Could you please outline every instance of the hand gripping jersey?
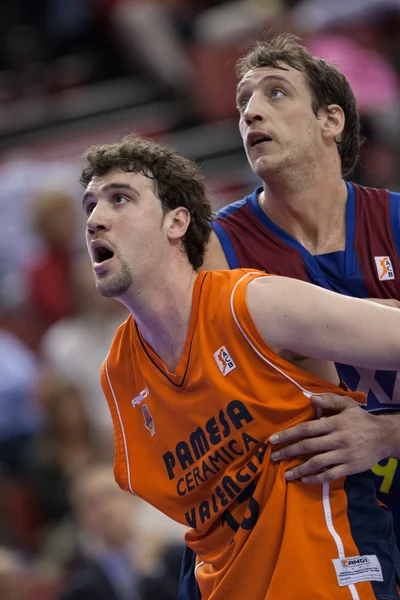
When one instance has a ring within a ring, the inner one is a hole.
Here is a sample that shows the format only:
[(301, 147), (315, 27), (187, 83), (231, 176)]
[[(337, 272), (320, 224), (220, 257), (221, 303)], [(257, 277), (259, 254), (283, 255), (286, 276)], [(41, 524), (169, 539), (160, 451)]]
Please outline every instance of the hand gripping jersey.
[[(231, 268), (242, 267), (256, 268), (267, 272), (300, 279), (340, 293), (362, 298), (400, 298), (400, 195), (386, 190), (370, 189), (346, 182), (348, 193), (346, 212), (346, 251), (313, 256), (296, 240), (273, 223), (261, 209), (256, 199), (262, 188), (240, 201), (226, 207), (218, 213), (215, 225), (215, 230), (221, 242)], [(400, 410), (400, 372), (374, 371), (341, 365), (337, 365), (341, 377), (351, 389), (367, 393), (367, 409), (376, 414)], [(389, 458), (373, 467), (379, 498), (392, 509), (399, 548), (400, 544), (400, 470), (397, 459)]]
[[(376, 502), (373, 480), (366, 475), (341, 479), (331, 484), (307, 486), (299, 482), (285, 482), (284, 470), (299, 463), (296, 458), (278, 464), (271, 462), (268, 436), (282, 428), (317, 417), (309, 399), (310, 395), (326, 392), (346, 394), (343, 389), (311, 375), (282, 359), (262, 340), (248, 312), (245, 296), (248, 282), (265, 274), (240, 269), (233, 271), (201, 272), (195, 283), (190, 324), (182, 357), (174, 373), (170, 372), (143, 339), (131, 315), (118, 330), (102, 370), (102, 383), (112, 415), (115, 432), (115, 475), (120, 487), (141, 497), (175, 520), (188, 526), (186, 542), (196, 556), (196, 574), (203, 600), (373, 600), (381, 593), (396, 599), (395, 570), (396, 553), (390, 513)], [(357, 401), (364, 401), (364, 394), (350, 393)]]

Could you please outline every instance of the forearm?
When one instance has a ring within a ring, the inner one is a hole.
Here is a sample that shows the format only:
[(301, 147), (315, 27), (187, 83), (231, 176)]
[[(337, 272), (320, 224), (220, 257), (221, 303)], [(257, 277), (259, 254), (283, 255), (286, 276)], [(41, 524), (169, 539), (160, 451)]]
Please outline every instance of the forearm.
[(400, 413), (396, 414), (384, 415), (377, 416), (380, 420), (381, 425), (382, 429), (382, 434), (387, 445), (387, 458), (391, 457), (396, 458), (400, 460)]

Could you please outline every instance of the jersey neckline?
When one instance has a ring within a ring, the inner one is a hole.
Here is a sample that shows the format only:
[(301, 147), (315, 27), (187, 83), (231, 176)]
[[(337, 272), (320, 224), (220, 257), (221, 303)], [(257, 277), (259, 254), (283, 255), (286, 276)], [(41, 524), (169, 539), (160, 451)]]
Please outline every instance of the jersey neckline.
[(188, 330), (182, 355), (174, 372), (170, 372), (164, 363), (161, 359), (143, 337), (135, 321), (134, 322), (135, 331), (144, 353), (161, 375), (165, 377), (170, 383), (177, 387), (183, 387), (189, 367), (194, 335), (198, 319), (199, 308), (202, 288), (204, 281), (208, 271), (202, 270), (197, 277), (193, 289), (192, 304)]
[[(258, 195), (263, 189), (260, 185), (251, 195), (247, 196), (247, 202), (252, 212), (259, 221), (270, 231), (286, 243), (298, 251), (301, 255), (308, 271), (314, 280), (318, 282), (322, 287), (328, 287), (325, 282), (326, 278), (318, 263), (316, 257), (309, 252), (303, 245), (273, 222), (264, 212), (261, 208), (258, 202)], [(345, 255), (345, 267), (346, 277), (351, 277), (354, 273), (356, 269), (354, 247), (355, 223), (355, 189), (351, 182), (345, 181), (348, 194), (346, 205), (346, 230)]]

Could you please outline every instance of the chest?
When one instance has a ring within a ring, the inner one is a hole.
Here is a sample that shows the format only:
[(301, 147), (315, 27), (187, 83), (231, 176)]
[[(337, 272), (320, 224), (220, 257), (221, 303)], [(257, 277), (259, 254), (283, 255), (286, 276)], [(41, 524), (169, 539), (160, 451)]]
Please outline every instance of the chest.
[(337, 292), (358, 297), (393, 298), (400, 298), (400, 271), (395, 234), (392, 230), (389, 204), (381, 204), (378, 210), (370, 211), (363, 203), (359, 206), (353, 203), (349, 208), (350, 213), (347, 219), (345, 249), (324, 254), (314, 255), (295, 239), (281, 230), (268, 220), (264, 222), (254, 214), (249, 206), (241, 210), (240, 215), (231, 215), (219, 222), (227, 234), (232, 247), (231, 262), (237, 261), (235, 266), (260, 269), (268, 272), (307, 281)]
[[(309, 400), (302, 390), (283, 374), (251, 351), (243, 351), (243, 342), (236, 346), (234, 332), (220, 339), (215, 326), (213, 333), (202, 332), (200, 326), (194, 337), (191, 353), (179, 379), (159, 369), (140, 348), (135, 348), (131, 363), (115, 379), (110, 375), (124, 432), (127, 461), (132, 489), (137, 494), (177, 521), (189, 525), (190, 509), (209, 500), (211, 489), (216, 489), (225, 478), (232, 478), (232, 497), (236, 497), (242, 486), (256, 476), (261, 466), (268, 437), (281, 428), (315, 416)], [(318, 386), (313, 383), (311, 392), (317, 391)], [(238, 483), (237, 473), (244, 480)]]

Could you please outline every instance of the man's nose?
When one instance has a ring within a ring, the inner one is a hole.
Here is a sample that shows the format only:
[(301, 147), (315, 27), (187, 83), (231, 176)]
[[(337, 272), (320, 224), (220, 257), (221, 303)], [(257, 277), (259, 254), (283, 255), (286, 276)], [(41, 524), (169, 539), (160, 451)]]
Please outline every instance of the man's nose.
[(251, 125), (255, 121), (264, 121), (263, 111), (260, 100), (257, 95), (253, 94), (250, 98), (243, 113), (244, 119), (247, 125)]
[(106, 207), (99, 203), (94, 207), (87, 220), (87, 227), (88, 233), (92, 234), (100, 230), (109, 230), (110, 226), (110, 221), (108, 216)]

